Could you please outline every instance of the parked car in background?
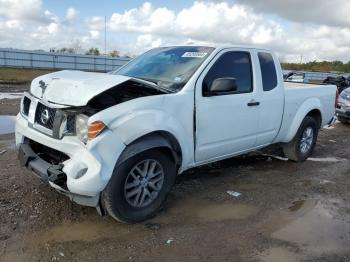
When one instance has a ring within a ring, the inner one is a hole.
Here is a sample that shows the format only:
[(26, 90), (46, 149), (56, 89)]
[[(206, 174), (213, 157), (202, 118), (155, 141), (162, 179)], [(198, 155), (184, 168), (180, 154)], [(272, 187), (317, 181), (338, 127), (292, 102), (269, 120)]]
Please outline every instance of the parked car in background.
[(341, 92), (339, 97), (337, 106), (336, 113), (338, 120), (343, 123), (348, 123), (350, 120), (350, 88), (347, 88)]
[(154, 216), (161, 207), (173, 185), (177, 175), (191, 168), (250, 152), (274, 144), (282, 145), (286, 157), (295, 162), (303, 161), (311, 155), (315, 146), (319, 129), (334, 122), (336, 86), (284, 82), (281, 67), (276, 55), (267, 49), (234, 46), (227, 47), (179, 46), (153, 49), (136, 58), (118, 70), (109, 74), (74, 71), (56, 72), (36, 78), (31, 85), (30, 92), (24, 94), (16, 124), (16, 143), (21, 164), (45, 181), (51, 186), (80, 204), (95, 207), (102, 213), (106, 213), (120, 221), (132, 223), (139, 222)]
[(323, 81), (323, 83), (328, 84), (336, 85), (338, 89), (339, 94), (340, 93), (345, 89), (349, 87), (349, 83), (348, 78), (343, 77), (345, 76), (330, 77), (332, 76), (328, 77)]

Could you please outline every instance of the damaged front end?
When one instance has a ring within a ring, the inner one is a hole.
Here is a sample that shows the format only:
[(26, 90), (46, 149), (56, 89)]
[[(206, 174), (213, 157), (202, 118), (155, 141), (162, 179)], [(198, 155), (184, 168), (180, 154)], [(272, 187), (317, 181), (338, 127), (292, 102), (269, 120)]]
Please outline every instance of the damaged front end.
[(73, 106), (66, 104), (58, 104), (46, 99), (39, 99), (31, 94), (29, 93), (25, 93), (21, 104), (21, 115), (28, 120), (30, 127), (56, 139), (60, 139), (64, 136), (73, 136), (77, 135), (77, 117), (82, 116), (86, 116), (86, 119), (91, 116), (101, 111), (116, 105), (141, 97), (152, 96), (165, 94), (168, 92), (159, 88), (152, 84), (141, 80), (130, 79), (128, 80), (101, 92), (85, 102), (85, 105)]
[[(74, 85), (68, 86), (57, 86), (58, 78), (54, 87), (49, 84), (45, 85), (46, 91), (38, 96), (38, 92), (32, 92), (36, 88), (34, 80), (30, 93), (26, 92), (22, 99), (20, 111), (16, 124), (16, 143), (18, 150), (18, 156), (22, 165), (60, 192), (66, 195), (79, 204), (89, 206), (98, 207), (100, 193), (106, 182), (105, 177), (110, 176), (117, 158), (126, 146), (116, 134), (104, 126), (103, 122), (99, 121), (90, 123), (89, 119), (95, 114), (113, 106), (135, 99), (147, 96), (163, 95), (167, 93), (151, 83), (136, 79), (131, 79), (122, 78), (126, 81), (120, 81), (108, 88), (101, 88), (100, 92), (89, 90), (90, 86), (86, 83), (86, 94), (82, 94), (80, 100)], [(104, 139), (98, 143), (89, 138), (92, 131), (97, 137), (96, 128), (107, 129), (103, 133)], [(66, 94), (56, 99), (53, 95), (55, 88), (60, 96), (60, 87), (68, 93), (75, 94), (75, 98), (70, 98)], [(100, 152), (110, 152), (107, 157)], [(66, 101), (61, 97), (67, 97)], [(88, 141), (92, 142), (86, 145)]]

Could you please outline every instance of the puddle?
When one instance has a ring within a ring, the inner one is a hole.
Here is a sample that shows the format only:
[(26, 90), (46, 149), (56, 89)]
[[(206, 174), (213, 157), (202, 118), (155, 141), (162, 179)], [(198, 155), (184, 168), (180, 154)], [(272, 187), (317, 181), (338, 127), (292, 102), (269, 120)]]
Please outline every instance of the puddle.
[(23, 94), (22, 92), (12, 93), (6, 93), (0, 92), (0, 100), (3, 99), (19, 99), (21, 98)]
[[(136, 239), (140, 239), (149, 234), (149, 230), (145, 229), (142, 225), (128, 225), (116, 222), (111, 218), (105, 218), (98, 217), (98, 219), (93, 221), (85, 221), (77, 222), (65, 221), (57, 225), (50, 228), (35, 232), (35, 233), (19, 240), (15, 240), (9, 245), (7, 247), (6, 253), (0, 257), (0, 261), (29, 261), (28, 257), (32, 258), (36, 254), (38, 253), (38, 249), (41, 249), (51, 244), (61, 244), (75, 242), (85, 242), (87, 243), (100, 240), (114, 238), (123, 239), (121, 238)], [(17, 251), (21, 249), (21, 253)]]
[(16, 132), (15, 131), (15, 121), (16, 117), (14, 116), (8, 116), (4, 115), (6, 116), (0, 116), (0, 135), (12, 133)]
[(81, 241), (89, 242), (101, 239), (112, 237), (116, 235), (121, 235), (129, 233), (126, 225), (121, 224), (119, 225), (113, 221), (111, 222), (106, 221), (102, 222), (83, 221), (79, 223), (65, 222), (54, 227), (34, 237), (35, 238), (34, 242), (38, 243), (54, 242), (58, 243), (62, 242)]
[(255, 214), (257, 210), (254, 207), (241, 204), (223, 204), (219, 205), (210, 205), (202, 207), (196, 208), (192, 211), (194, 215), (198, 216), (201, 221), (209, 222), (212, 221), (220, 221), (234, 219), (244, 219), (249, 217)]
[(273, 232), (271, 236), (276, 239), (293, 243), (297, 245), (308, 254), (312, 256), (319, 256), (325, 253), (339, 253), (349, 251), (350, 235), (350, 224), (336, 217), (336, 209), (338, 208), (331, 203), (327, 205), (318, 200), (301, 200), (293, 203), (282, 216), (281, 220), (286, 223), (277, 230)]
[(310, 259), (320, 257), (325, 254), (329, 255), (334, 254), (347, 254), (350, 249), (350, 223), (340, 219), (340, 214), (338, 214), (338, 206), (342, 203), (339, 201), (322, 201), (314, 199), (300, 200), (294, 202), (286, 209), (281, 210), (272, 215), (272, 221), (264, 225), (264, 228), (272, 238), (290, 243), (293, 248), (298, 247), (298, 253), (293, 252), (284, 247), (271, 247), (257, 255), (257, 260), (268, 262), (275, 262), (284, 261), (289, 262), (300, 261), (301, 257)]
[(261, 261), (268, 262), (297, 262), (299, 261), (299, 257), (295, 253), (291, 252), (286, 249), (277, 247), (273, 248), (271, 248), (261, 253), (261, 254), (259, 257)]
[[(188, 220), (194, 221), (199, 223), (216, 222), (228, 220), (234, 220), (245, 219), (254, 215), (259, 211), (256, 207), (248, 205), (237, 203), (214, 203), (210, 201), (202, 200), (187, 200), (187, 201), (175, 204), (168, 212), (168, 214), (175, 215), (174, 219), (176, 220), (177, 217), (185, 218)], [(169, 221), (169, 216), (162, 216), (162, 219)]]

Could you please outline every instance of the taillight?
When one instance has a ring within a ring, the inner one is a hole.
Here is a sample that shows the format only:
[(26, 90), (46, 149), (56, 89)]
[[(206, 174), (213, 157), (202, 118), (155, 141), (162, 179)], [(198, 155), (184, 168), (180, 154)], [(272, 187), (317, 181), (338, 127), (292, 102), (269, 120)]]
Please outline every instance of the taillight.
[(335, 104), (335, 108), (337, 108), (339, 101), (339, 92), (337, 88), (336, 93)]
[(93, 139), (97, 137), (106, 127), (104, 123), (101, 121), (96, 121), (92, 123), (91, 123), (88, 128), (88, 137), (89, 139)]

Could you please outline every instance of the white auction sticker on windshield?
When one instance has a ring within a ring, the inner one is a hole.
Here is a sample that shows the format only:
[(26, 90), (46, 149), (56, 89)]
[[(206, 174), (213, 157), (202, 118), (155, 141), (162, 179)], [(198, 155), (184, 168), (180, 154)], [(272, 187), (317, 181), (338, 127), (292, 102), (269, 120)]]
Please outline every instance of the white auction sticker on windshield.
[(202, 58), (206, 56), (208, 54), (204, 52), (185, 52), (182, 56), (182, 57), (195, 58)]

